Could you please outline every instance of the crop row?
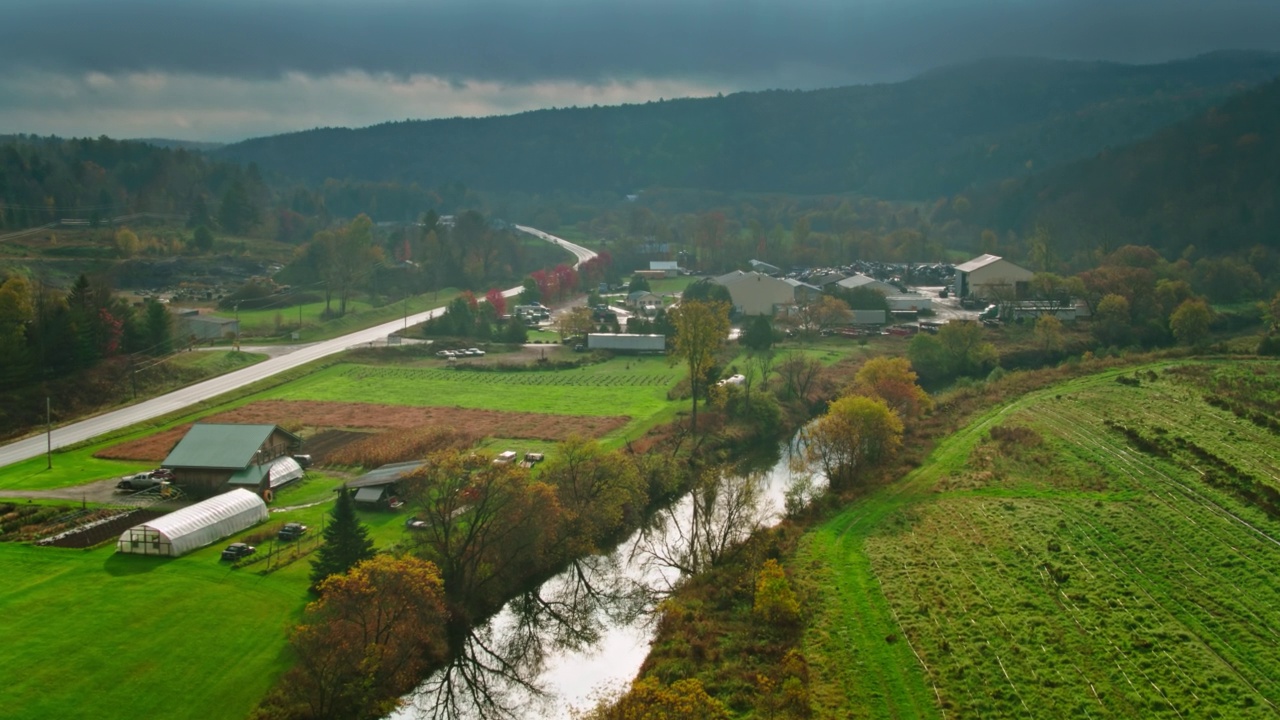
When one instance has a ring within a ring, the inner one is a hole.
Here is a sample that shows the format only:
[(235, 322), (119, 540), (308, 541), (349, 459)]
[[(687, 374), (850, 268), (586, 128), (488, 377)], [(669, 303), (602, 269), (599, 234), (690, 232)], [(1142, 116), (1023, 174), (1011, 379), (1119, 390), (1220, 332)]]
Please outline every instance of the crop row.
[[(993, 717), (1034, 715), (1049, 707), (1057, 716), (1214, 717), (1270, 717), (1280, 707), (1280, 568), (1280, 524), (1238, 500), (1235, 492), (1206, 485), (1201, 475), (1208, 469), (1237, 480), (1236, 473), (1271, 477), (1277, 450), (1275, 437), (1210, 408), (1189, 377), (1149, 377), (1139, 386), (1102, 385), (1040, 402), (1026, 417), (1045, 437), (1046, 445), (1022, 450), (979, 446), (999, 486), (968, 483), (964, 493), (948, 492), (922, 509), (909, 531), (870, 537), (865, 545), (898, 625), (928, 672), (945, 715)], [(1133, 438), (1103, 427), (1103, 417), (1142, 424), (1145, 437), (1169, 452), (1152, 454), (1130, 449)], [(1088, 468), (1106, 479), (1090, 487), (1053, 480), (1052, 475)], [(1167, 425), (1183, 438), (1149, 430)], [(1063, 454), (1034, 466), (1051, 449)]]
[(353, 367), (342, 373), (344, 377), (354, 380), (430, 382), (435, 381), (453, 382), (464, 381), (469, 383), (498, 385), (602, 387), (617, 386), (650, 387), (669, 385), (671, 381), (670, 376), (644, 373), (588, 373), (580, 371), (503, 373), (489, 372), (468, 372), (464, 370), (402, 368), (385, 368)]

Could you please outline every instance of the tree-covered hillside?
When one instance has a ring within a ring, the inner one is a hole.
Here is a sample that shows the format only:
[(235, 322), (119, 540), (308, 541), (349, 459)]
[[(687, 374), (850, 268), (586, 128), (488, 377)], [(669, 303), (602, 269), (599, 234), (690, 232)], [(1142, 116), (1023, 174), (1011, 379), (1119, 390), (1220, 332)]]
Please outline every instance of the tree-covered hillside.
[(623, 106), (543, 110), (513, 116), (390, 123), (357, 130), (329, 128), (252, 140), (222, 148), (219, 157), (258, 163), (265, 169), (310, 182), (341, 178), (435, 185), (457, 181), (485, 191), (586, 191), (606, 189), (624, 193), (651, 186), (804, 193), (856, 192), (891, 199), (931, 198), (1091, 156), (1100, 150), (1139, 139), (1280, 73), (1280, 54), (1220, 53), (1177, 62), (1148, 66), (1019, 59), (994, 60), (935, 71), (903, 83), (812, 91), (771, 91)]
[(32, 136), (0, 136), (0, 229), (23, 229), (62, 219), (105, 220), (118, 215), (142, 212), (186, 215), (200, 199), (217, 202), (230, 192), (249, 204), (264, 205), (268, 192), (256, 170), (235, 164), (211, 160), (201, 153), (106, 138), (84, 139), (39, 138)]
[(1280, 250), (1280, 80), (1276, 80), (1135, 144), (1098, 154), (1095, 158), (1025, 179), (971, 197), (965, 221), (970, 228), (983, 227), (1024, 234), (1043, 228), (1062, 254), (1094, 249), (1104, 252), (1124, 244), (1151, 245), (1172, 258), (1184, 254), (1227, 254), (1260, 245)]

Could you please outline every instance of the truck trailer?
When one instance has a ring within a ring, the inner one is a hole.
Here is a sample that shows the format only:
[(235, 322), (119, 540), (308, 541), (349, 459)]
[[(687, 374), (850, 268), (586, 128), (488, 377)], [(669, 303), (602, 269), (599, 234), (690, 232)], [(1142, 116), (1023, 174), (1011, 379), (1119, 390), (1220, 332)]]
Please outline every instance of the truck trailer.
[(651, 334), (647, 335), (611, 333), (594, 333), (587, 336), (587, 349), (592, 350), (607, 350), (615, 352), (632, 353), (665, 353), (665, 336)]

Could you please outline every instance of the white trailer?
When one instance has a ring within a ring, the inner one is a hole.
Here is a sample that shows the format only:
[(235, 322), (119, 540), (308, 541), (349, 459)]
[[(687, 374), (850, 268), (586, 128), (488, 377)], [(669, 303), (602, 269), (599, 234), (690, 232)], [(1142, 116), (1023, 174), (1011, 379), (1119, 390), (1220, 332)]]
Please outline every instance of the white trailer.
[(652, 334), (648, 335), (608, 333), (594, 333), (587, 336), (589, 350), (607, 350), (617, 352), (644, 353), (665, 353), (665, 336)]
[(899, 295), (889, 296), (886, 298), (889, 308), (893, 312), (916, 312), (932, 310), (932, 299), (924, 295), (912, 294)]

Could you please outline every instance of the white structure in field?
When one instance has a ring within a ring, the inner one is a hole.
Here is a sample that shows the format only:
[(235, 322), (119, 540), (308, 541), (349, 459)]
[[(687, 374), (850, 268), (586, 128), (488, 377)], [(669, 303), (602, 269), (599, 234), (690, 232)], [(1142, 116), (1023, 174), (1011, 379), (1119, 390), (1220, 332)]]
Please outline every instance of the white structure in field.
[(125, 530), (117, 541), (117, 552), (177, 557), (215, 542), (267, 520), (268, 514), (265, 502), (257, 494), (241, 488), (211, 498)]
[(985, 254), (955, 267), (955, 294), (961, 298), (970, 297), (978, 299), (1019, 299), (1026, 297), (1029, 283), (1035, 274), (998, 256)]

